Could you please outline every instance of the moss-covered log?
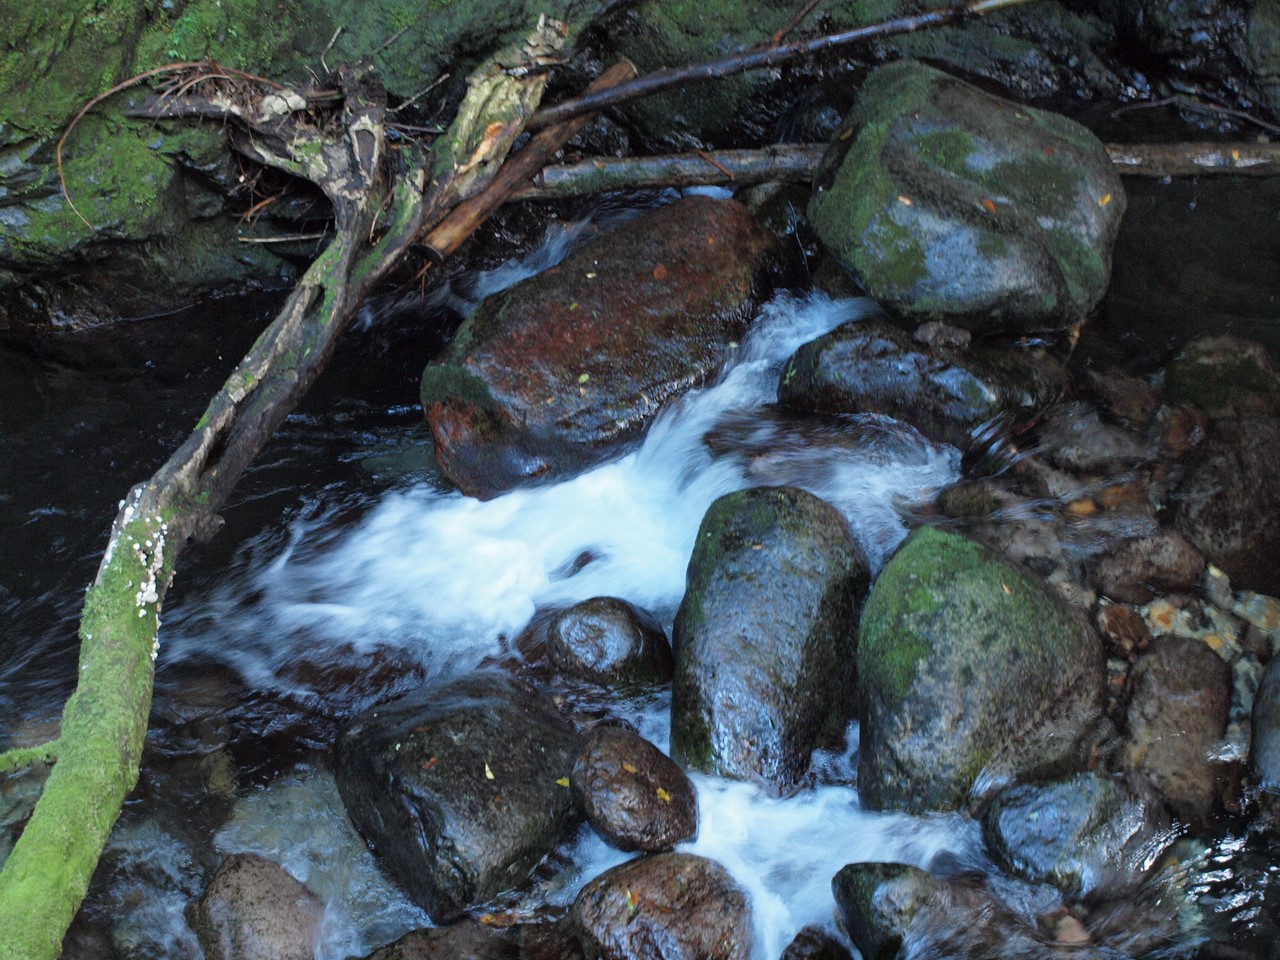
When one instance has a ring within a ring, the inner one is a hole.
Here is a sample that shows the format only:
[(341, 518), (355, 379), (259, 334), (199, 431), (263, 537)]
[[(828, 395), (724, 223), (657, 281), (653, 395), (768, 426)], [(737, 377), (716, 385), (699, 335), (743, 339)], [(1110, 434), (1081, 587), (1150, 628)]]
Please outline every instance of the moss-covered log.
[[(55, 958), (125, 798), (136, 782), (150, 707), (161, 608), (182, 547), (217, 531), (219, 510), (242, 472), (320, 373), (361, 300), (422, 234), (437, 249), (450, 247), (463, 225), (481, 223), (474, 209), (448, 216), (464, 197), (482, 198), (542, 93), (545, 72), (512, 67), (536, 66), (557, 49), (565, 37), (559, 25), (545, 21), (518, 50), (503, 50), (472, 76), (464, 108), (430, 157), (415, 148), (384, 154), (382, 85), (361, 69), (340, 69), (341, 115), (337, 134), (328, 134), (278, 94), (227, 101), (226, 117), (240, 125), (240, 142), (264, 163), (306, 175), (323, 189), (334, 207), (337, 236), (309, 268), (281, 310), (210, 403), (192, 434), (151, 479), (133, 488), (122, 504), (82, 615), (79, 683), (64, 712), (55, 765), (30, 821), (0, 873), (0, 958)], [(540, 152), (521, 161), (530, 170), (538, 169), (575, 130), (564, 126), (530, 142)], [(209, 109), (210, 96), (193, 96), (193, 111)], [(494, 189), (508, 192), (516, 185), (506, 176)]]

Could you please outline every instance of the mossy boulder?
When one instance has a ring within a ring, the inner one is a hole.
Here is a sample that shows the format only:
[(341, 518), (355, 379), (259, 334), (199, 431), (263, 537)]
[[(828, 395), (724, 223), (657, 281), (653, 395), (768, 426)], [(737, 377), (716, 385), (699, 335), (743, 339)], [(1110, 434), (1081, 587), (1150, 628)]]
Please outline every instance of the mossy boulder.
[[(424, 5), (388, 0), (354, 6), (334, 0), (176, 0), (159, 4), (144, 0), (74, 0), (47, 6), (0, 0), (6, 42), (0, 49), (0, 329), (21, 332), (165, 312), (210, 292), (254, 286), (287, 286), (293, 269), (269, 252), (273, 247), (237, 242), (239, 214), (258, 198), (245, 195), (229, 203), (227, 193), (243, 186), (217, 125), (130, 120), (125, 113), (149, 92), (144, 85), (122, 92), (97, 105), (69, 136), (62, 156), (67, 192), (90, 225), (81, 221), (62, 194), (53, 145), (85, 102), (128, 78), (170, 62), (209, 60), (289, 84), (311, 86), (328, 65), (370, 59), (394, 97), (408, 98), (442, 74), (453, 73), (455, 97), (471, 63), (525, 33), (545, 14), (564, 18), (577, 28), (609, 2), (506, 0), (430, 0)], [(260, 226), (268, 233), (303, 232), (284, 215), (272, 227), (270, 213)]]
[(727, 495), (714, 502), (702, 521), (688, 569), (687, 588), (673, 627), (676, 667), (672, 705), (672, 754), (675, 760), (702, 772), (760, 782), (777, 791), (790, 790), (807, 771), (812, 750), (841, 729), (847, 719), (854, 674), (857, 614), (869, 579), (867, 565), (842, 516), (832, 506), (797, 488), (768, 486)]
[(1228, 335), (1202, 337), (1185, 346), (1166, 367), (1165, 376), (1166, 395), (1170, 401), (1193, 403), (1212, 418), (1236, 415), (1271, 414), (1280, 409), (1280, 371), (1269, 351), (1260, 343)]
[(1069, 766), (1101, 710), (1104, 673), (1101, 645), (1086, 625), (1041, 582), (963, 536), (927, 527), (914, 531), (880, 573), (864, 606), (858, 644), (860, 720), (859, 793), (868, 809), (966, 810), (1003, 779)]
[(524, 882), (532, 868), (575, 830), (582, 818), (567, 783), (582, 740), (549, 699), (531, 687), (494, 672), (486, 672), (427, 687), (358, 716), (343, 732), (337, 744), (336, 779), (350, 819), (409, 895), (438, 922), (454, 919), (468, 907)]
[(976, 426), (998, 417), (1025, 417), (1052, 398), (1065, 384), (1065, 371), (1041, 349), (996, 348), (977, 346), (967, 350), (920, 343), (898, 327), (878, 319), (850, 321), (798, 349), (783, 369), (778, 386), (778, 402), (788, 406), (831, 413), (879, 413), (907, 422), (929, 438), (966, 447)]
[(737, 202), (691, 197), (659, 209), (578, 250), (556, 267), (483, 301), (463, 324), (450, 346), (424, 370), (420, 395), (441, 470), (466, 493), (487, 499), (522, 483), (559, 479), (633, 447), (664, 402), (713, 376), (736, 348), (780, 261), (775, 239)]
[(905, 61), (880, 68), (866, 80), (857, 102), (822, 162), (807, 212), (823, 244), (871, 295), (909, 322), (939, 320), (976, 331), (1023, 331), (1063, 328), (1081, 319), (1104, 293), (1109, 278), (1111, 249), (1125, 205), (1120, 179), (1102, 145), (1088, 130), (1064, 117), (1001, 99), (919, 62)]

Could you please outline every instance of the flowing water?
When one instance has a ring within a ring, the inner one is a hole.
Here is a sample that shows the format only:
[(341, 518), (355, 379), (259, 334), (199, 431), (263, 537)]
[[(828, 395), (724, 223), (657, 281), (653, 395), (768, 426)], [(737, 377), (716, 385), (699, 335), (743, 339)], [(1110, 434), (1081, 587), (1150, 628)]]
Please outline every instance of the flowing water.
[[(411, 397), (424, 354), (399, 362), (400, 347), (386, 345), (396, 324), (464, 312), (473, 302), (553, 264), (593, 229), (586, 220), (550, 231), (544, 244), (530, 256), (453, 284), (421, 304), (375, 303), (352, 334), (375, 345), (357, 359), (385, 389), (353, 402), (341, 378), (291, 418), (227, 510), (228, 530), (205, 552), (193, 551), (164, 612), (154, 722), (141, 787), (114, 836), (85, 912), (134, 957), (194, 957), (200, 953), (181, 913), (223, 854), (251, 849), (278, 861), (326, 901), (324, 960), (366, 952), (428, 921), (382, 874), (345, 818), (325, 756), (339, 722), (381, 698), (497, 660), (520, 667), (520, 632), (541, 612), (597, 595), (623, 597), (670, 622), (684, 590), (685, 571), (702, 515), (717, 496), (752, 485), (788, 483), (803, 486), (840, 508), (875, 569), (907, 532), (902, 517), (959, 476), (959, 454), (883, 417), (849, 417), (819, 428), (782, 418), (770, 407), (782, 366), (793, 350), (839, 324), (875, 312), (871, 301), (781, 294), (766, 304), (721, 376), (666, 407), (635, 451), (572, 479), (479, 502), (452, 492), (429, 463), (429, 441)], [(749, 785), (695, 775), (701, 811), (699, 837), (681, 847), (723, 863), (750, 894), (758, 959), (773, 960), (803, 925), (832, 923), (830, 879), (846, 862), (886, 860), (987, 870), (979, 830), (962, 817), (871, 814), (860, 809), (854, 787), (856, 728), (845, 752), (816, 755), (811, 785), (788, 799), (771, 798)], [(69, 673), (77, 598), (66, 581), (86, 582), (111, 512), (97, 487), (76, 507), (21, 502), (29, 537), (47, 536), (60, 509), (85, 529), (49, 547), (52, 569), (30, 573), (46, 585), (36, 598), (8, 586), (1, 597), (31, 641), (7, 644), (0, 671), (0, 740), (19, 718), (56, 717)], [(543, 866), (516, 905), (567, 904), (584, 881), (624, 858), (587, 829)], [(143, 475), (135, 463), (161, 456), (207, 394), (203, 379), (167, 406), (152, 397), (148, 410), (167, 425), (152, 450), (123, 464), (109, 443), (67, 470), (68, 480)], [(587, 690), (570, 690), (577, 704), (626, 718), (665, 749), (669, 700), (663, 693), (609, 704)], [(88, 380), (47, 405), (59, 416), (90, 431), (98, 389)], [(1033, 917), (1056, 899), (1043, 888), (1011, 892)]]

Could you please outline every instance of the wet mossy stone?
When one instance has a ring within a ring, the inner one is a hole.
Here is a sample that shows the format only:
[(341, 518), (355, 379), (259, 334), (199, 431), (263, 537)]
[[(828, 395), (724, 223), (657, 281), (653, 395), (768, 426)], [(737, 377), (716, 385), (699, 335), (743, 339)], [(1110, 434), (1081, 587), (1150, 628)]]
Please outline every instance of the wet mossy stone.
[(976, 427), (997, 417), (1026, 417), (1055, 396), (1065, 384), (1065, 372), (1056, 361), (1040, 349), (974, 347), (967, 350), (921, 344), (900, 328), (878, 319), (850, 321), (798, 349), (782, 370), (777, 391), (778, 401), (787, 406), (830, 413), (880, 413), (909, 424), (931, 439), (966, 447)]
[(669, 682), (674, 669), (671, 648), (661, 624), (649, 613), (619, 598), (597, 597), (580, 602), (555, 615), (547, 631), (547, 650), (549, 658), (558, 671), (610, 687), (630, 687), (643, 684), (656, 684)]
[(1081, 319), (1103, 294), (1109, 278), (1111, 250), (1125, 205), (1121, 182), (1102, 144), (1085, 128), (1065, 118), (996, 97), (916, 61), (902, 61), (878, 69), (867, 80), (820, 166), (807, 213), (821, 240), (873, 297), (910, 322), (939, 320), (976, 331), (1025, 331), (1063, 328)]
[(1193, 403), (1212, 418), (1235, 415), (1274, 414), (1280, 407), (1280, 371), (1268, 350), (1262, 344), (1228, 335), (1201, 338), (1185, 346), (1167, 366), (1165, 372), (1166, 397), (1171, 401)]
[(860, 728), (859, 793), (868, 809), (968, 810), (994, 785), (1012, 777), (1069, 766), (1102, 706), (1104, 667), (1101, 645), (1089, 629), (1045, 584), (966, 537), (926, 526), (913, 532), (881, 571), (864, 606), (858, 642)]
[(1150, 789), (1133, 788), (1121, 779), (1098, 772), (1088, 772), (1045, 784), (1021, 784), (1002, 791), (984, 813), (984, 835), (993, 857), (1007, 869), (1032, 882), (1051, 882), (1068, 898), (1119, 896), (1139, 883), (1165, 847), (1176, 837), (1162, 802)]
[(813, 495), (792, 487), (762, 487), (726, 495), (714, 502), (701, 522), (687, 574), (687, 587), (673, 627), (676, 669), (673, 687), (671, 748), (673, 759), (693, 769), (731, 778), (755, 781), (781, 792), (791, 789), (807, 771), (812, 750), (842, 730), (848, 718), (854, 674), (858, 612), (869, 581), (868, 566), (839, 511)]
[(452, 919), (467, 909), (525, 881), (531, 869), (582, 822), (567, 782), (582, 740), (549, 699), (530, 686), (494, 672), (484, 672), (456, 680), (427, 686), (357, 717), (338, 740), (336, 774), (341, 795), (354, 825), (409, 894), (437, 923)]
[(777, 242), (741, 204), (697, 196), (663, 207), (576, 251), (560, 265), (483, 301), (463, 324), (451, 345), (424, 370), (420, 395), (441, 470), (467, 494), (489, 499), (519, 484), (558, 479), (601, 462), (635, 444), (664, 402), (713, 376), (734, 351), (770, 284), (780, 257)]

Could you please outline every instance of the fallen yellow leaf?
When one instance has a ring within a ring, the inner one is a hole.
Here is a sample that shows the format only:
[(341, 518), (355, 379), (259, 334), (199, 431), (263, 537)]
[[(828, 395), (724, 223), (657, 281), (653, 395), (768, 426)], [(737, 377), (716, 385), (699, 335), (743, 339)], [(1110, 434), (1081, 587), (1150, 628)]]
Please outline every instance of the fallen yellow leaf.
[(669, 803), (671, 799), (671, 795), (664, 789), (659, 786), (656, 790), (656, 794), (659, 800), (665, 803)]
[(487, 761), (484, 765), (484, 771), (486, 779), (490, 780), (494, 780), (495, 776), (490, 767)]
[(623, 770), (628, 772), (634, 774), (638, 772), (637, 768), (632, 764), (628, 762), (624, 762), (622, 765)]
[(1112, 199), (1112, 195), (1109, 193), (1105, 193), (1098, 201), (1099, 206), (1105, 207), (1110, 203)]
[(558, 786), (565, 787), (570, 787), (570, 781), (569, 777), (565, 776), (565, 777), (558, 778), (555, 782)]

